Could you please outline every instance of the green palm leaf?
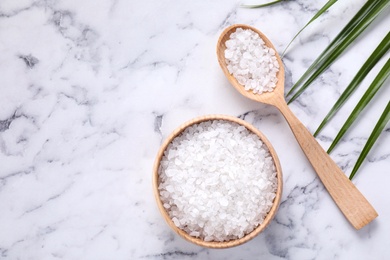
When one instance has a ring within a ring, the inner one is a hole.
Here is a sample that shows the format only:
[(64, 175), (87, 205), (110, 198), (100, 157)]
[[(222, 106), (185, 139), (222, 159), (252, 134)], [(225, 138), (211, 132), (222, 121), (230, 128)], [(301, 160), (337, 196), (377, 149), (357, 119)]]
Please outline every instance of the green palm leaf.
[(241, 7), (248, 8), (259, 8), (269, 6), (285, 1), (288, 1), (286, 0), (274, 0), (276, 1), (272, 1), (267, 3), (255, 5), (241, 5)]
[(390, 119), (390, 103), (389, 101), (377, 123), (374, 128), (367, 141), (355, 165), (348, 179), (352, 179), (361, 165), (365, 158), (369, 152), (386, 125)]
[(300, 88), (296, 94), (287, 102), (290, 103), (296, 99), (324, 70), (328, 68), (349, 45), (371, 24), (374, 19), (390, 5), (390, 0), (369, 0), (359, 11), (324, 51), (320, 55), (313, 63), (287, 94), (288, 97), (294, 90), (298, 88), (307, 77), (311, 76)]
[(329, 148), (327, 152), (330, 153), (344, 135), (349, 128), (356, 119), (361, 112), (371, 100), (382, 86), (390, 74), (390, 58), (389, 58), (372, 83), (358, 103), (346, 121), (342, 127), (334, 140)]
[(285, 49), (282, 54), (282, 58), (283, 57), (286, 51), (291, 44), (302, 31), (311, 23), (315, 20), (328, 9), (336, 2), (339, 0), (330, 0), (317, 12), (305, 26), (300, 30), (298, 32), (289, 43)]
[(287, 94), (288, 97), (312, 72), (315, 68), (317, 66), (323, 61), (328, 54), (332, 52), (332, 50), (336, 48), (339, 43), (360, 23), (363, 18), (369, 14), (372, 10), (379, 2), (372, 0), (366, 1), (366, 3), (351, 20), (342, 30), (329, 45), (317, 58), (308, 69), (294, 85)]
[(327, 123), (338, 111), (341, 107), (357, 88), (366, 76), (376, 64), (382, 57), (390, 48), (390, 31), (380, 43), (378, 46), (363, 65), (360, 69), (347, 87), (337, 101), (323, 120), (317, 130), (315, 131), (314, 136), (317, 136), (318, 134)]

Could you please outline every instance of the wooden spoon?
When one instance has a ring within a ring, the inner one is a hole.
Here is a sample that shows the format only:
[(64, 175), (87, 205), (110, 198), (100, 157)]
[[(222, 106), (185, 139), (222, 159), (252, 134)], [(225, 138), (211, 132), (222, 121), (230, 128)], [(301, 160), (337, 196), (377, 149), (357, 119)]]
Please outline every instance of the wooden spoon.
[[(238, 24), (231, 26), (224, 30), (219, 39), (217, 45), (217, 54), (219, 63), (223, 71), (230, 82), (235, 88), (239, 92), (246, 97), (259, 102), (272, 105), (278, 108), (287, 121), (300, 146), (324, 185), (333, 199), (347, 219), (356, 229), (360, 229), (370, 222), (378, 216), (377, 212), (359, 191), (318, 143), (312, 135), (290, 110), (284, 98), (284, 69), (283, 64), (271, 41), (262, 33), (255, 28), (245, 25)], [(260, 94), (256, 94), (251, 91), (246, 91), (242, 85), (228, 72), (224, 54), (226, 48), (225, 43), (229, 38), (231, 33), (235, 32), (237, 28), (250, 29), (259, 34), (267, 46), (275, 50), (277, 59), (280, 67), (277, 75), (278, 81), (274, 91)]]

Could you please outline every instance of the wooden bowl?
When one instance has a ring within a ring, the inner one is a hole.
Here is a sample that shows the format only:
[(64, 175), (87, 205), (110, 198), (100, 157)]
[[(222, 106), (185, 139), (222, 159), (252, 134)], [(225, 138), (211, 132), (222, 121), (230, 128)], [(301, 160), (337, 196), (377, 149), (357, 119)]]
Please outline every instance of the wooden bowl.
[[(179, 235), (185, 239), (193, 243), (204, 247), (213, 248), (227, 248), (237, 246), (251, 240), (266, 228), (274, 217), (276, 213), (280, 203), (282, 192), (283, 181), (282, 180), (282, 172), (279, 160), (276, 153), (268, 139), (258, 130), (250, 124), (242, 120), (235, 117), (223, 115), (208, 115), (199, 117), (198, 117), (185, 123), (177, 128), (163, 143), (158, 153), (154, 164), (153, 173), (153, 188), (156, 201), (159, 209), (163, 217), (170, 227)], [(257, 135), (263, 143), (267, 146), (275, 164), (277, 175), (277, 185), (276, 196), (273, 202), (273, 204), (263, 223), (258, 226), (250, 233), (239, 239), (222, 242), (218, 242), (214, 241), (208, 242), (190, 235), (176, 226), (175, 225), (169, 216), (161, 201), (158, 188), (159, 184), (159, 173), (158, 173), (161, 160), (167, 147), (172, 140), (183, 132), (189, 126), (211, 120), (223, 120), (233, 122), (241, 125), (245, 127), (250, 131)]]

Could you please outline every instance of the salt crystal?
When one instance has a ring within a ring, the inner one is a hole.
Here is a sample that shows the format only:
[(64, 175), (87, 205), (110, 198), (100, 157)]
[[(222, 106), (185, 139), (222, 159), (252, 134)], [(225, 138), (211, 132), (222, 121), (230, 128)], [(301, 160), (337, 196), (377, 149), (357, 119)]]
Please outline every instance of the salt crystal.
[(173, 192), (174, 190), (173, 186), (169, 185), (164, 188), (169, 192)]
[(195, 237), (199, 237), (200, 233), (196, 231), (193, 231), (189, 233), (189, 235)]
[(221, 205), (221, 206), (225, 207), (228, 206), (229, 202), (226, 198), (221, 198), (219, 202)]
[(177, 227), (181, 226), (180, 225), (180, 221), (175, 217), (173, 217), (172, 220)]
[(204, 241), (208, 242), (213, 241), (213, 240), (212, 236), (206, 236), (204, 239)]
[(175, 162), (175, 164), (179, 166), (183, 163), (178, 159), (176, 157)]
[(225, 58), (227, 59), (229, 59), (233, 58), (233, 53), (234, 55), (233, 51), (227, 51), (229, 50), (225, 51)]

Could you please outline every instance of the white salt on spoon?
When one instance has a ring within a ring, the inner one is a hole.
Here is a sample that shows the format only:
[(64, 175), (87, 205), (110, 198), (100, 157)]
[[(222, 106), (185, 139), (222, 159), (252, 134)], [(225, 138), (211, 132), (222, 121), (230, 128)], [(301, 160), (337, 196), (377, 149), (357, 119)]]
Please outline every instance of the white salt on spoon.
[(278, 79), (276, 74), (279, 70), (279, 64), (276, 57), (274, 49), (268, 47), (256, 32), (248, 29), (237, 28), (237, 30), (231, 34), (229, 39), (225, 43), (226, 47), (225, 56), (228, 70), (246, 90), (250, 90), (254, 93), (272, 92), (276, 85)]
[(272, 105), (278, 108), (287, 121), (303, 151), (326, 188), (333, 199), (347, 219), (356, 229), (360, 229), (369, 223), (379, 215), (372, 206), (335, 163), (317, 142), (312, 135), (296, 117), (289, 108), (284, 98), (284, 70), (282, 61), (276, 51), (275, 52), (276, 57), (279, 64), (279, 70), (277, 74), (278, 79), (275, 87), (273, 91), (260, 94), (252, 90), (247, 91), (243, 85), (229, 72), (228, 67), (229, 63), (225, 57), (226, 44), (229, 40), (231, 35), (238, 29), (250, 30), (258, 34), (260, 38), (264, 41), (266, 46), (274, 50), (275, 49), (273, 45), (264, 34), (252, 27), (245, 25), (233, 25), (224, 30), (219, 38), (217, 45), (217, 55), (219, 63), (225, 75), (236, 90), (246, 97), (259, 102)]

